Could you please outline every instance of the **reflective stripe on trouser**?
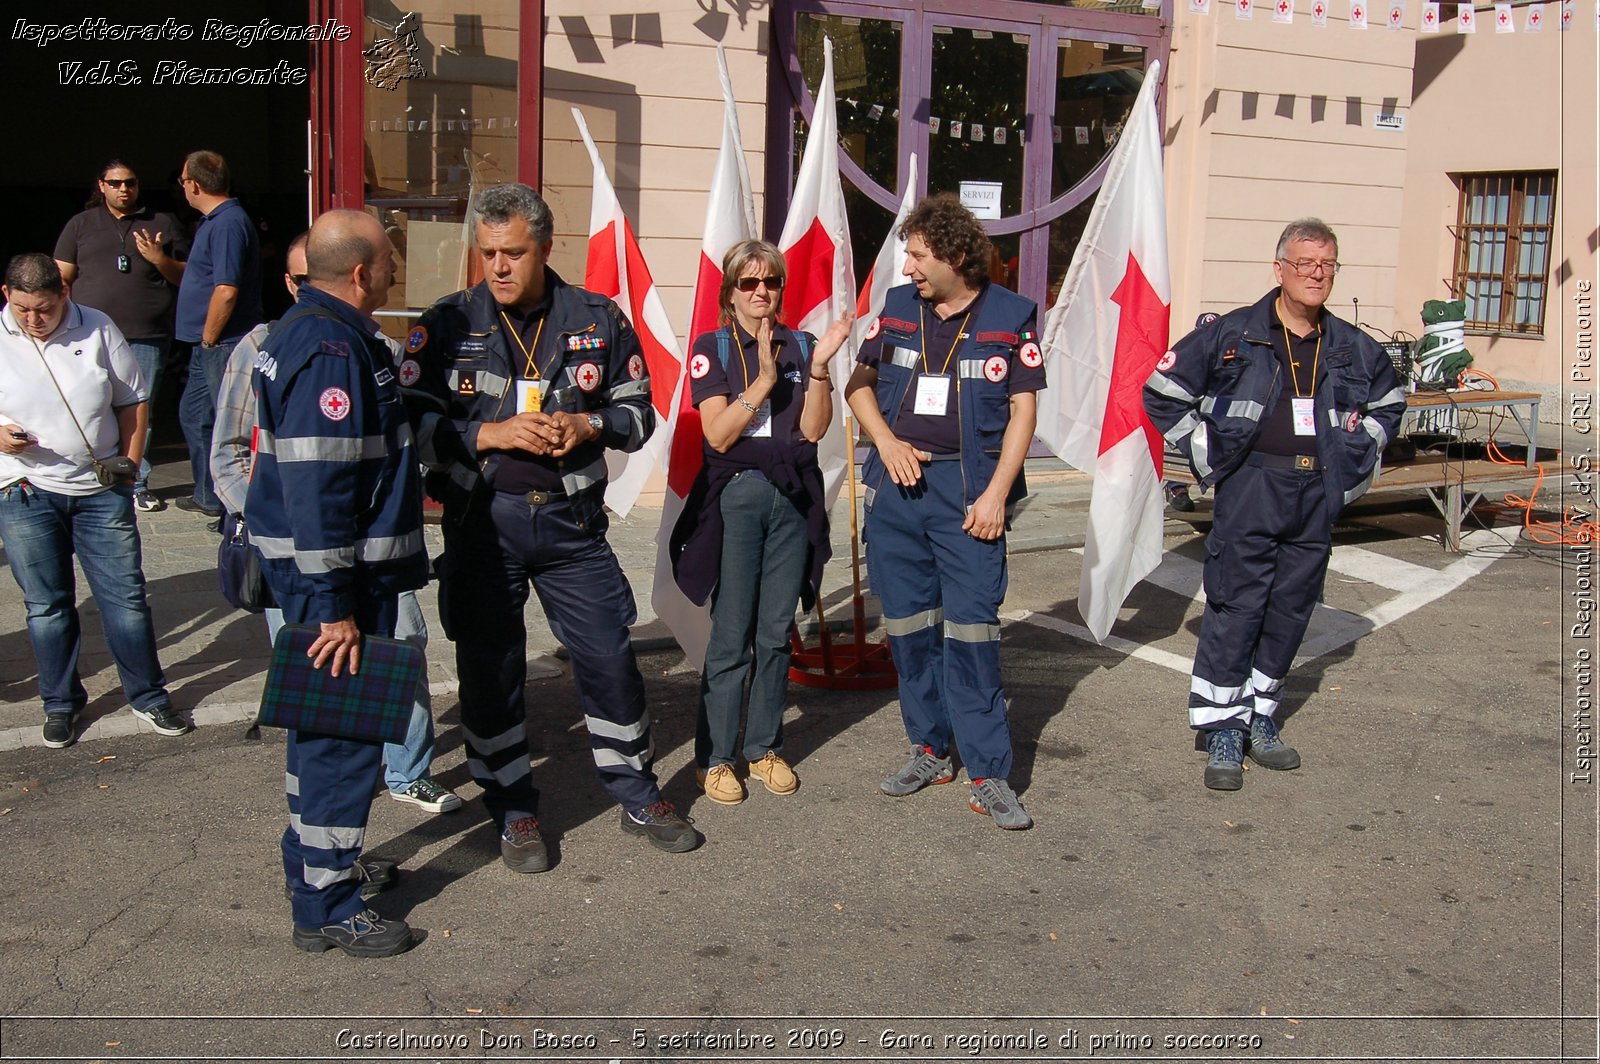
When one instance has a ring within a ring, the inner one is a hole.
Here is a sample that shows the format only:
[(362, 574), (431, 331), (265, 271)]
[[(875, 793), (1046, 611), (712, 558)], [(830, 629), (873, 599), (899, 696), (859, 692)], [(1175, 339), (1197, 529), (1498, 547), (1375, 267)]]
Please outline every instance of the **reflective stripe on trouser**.
[(946, 754), (953, 739), (970, 778), (1007, 777), (1011, 773), (1012, 751), (1000, 670), (998, 612), (1007, 584), (1004, 539), (984, 543), (963, 532), (962, 475), (959, 461), (925, 463), (923, 488), (908, 491), (884, 479), (867, 518), (867, 554), (872, 588), (882, 601), (890, 645), (898, 673), (902, 715), (910, 741)]
[[(293, 920), (298, 927), (314, 928), (344, 920), (366, 909), (354, 865), (362, 850), (372, 796), (381, 776), (381, 743), (357, 741), (324, 734), (291, 730), (287, 734), (285, 791), (291, 820), (282, 837), (283, 871), (293, 890)], [(383, 599), (357, 598), (356, 624), (363, 633), (389, 635), (394, 629), (397, 602), (393, 596)], [(304, 622), (310, 611), (311, 599), (279, 594), (279, 605), (289, 623)]]
[(724, 488), (719, 504), (723, 521), (722, 551), (718, 583), (711, 604), (712, 625), (702, 674), (695, 753), (698, 767), (735, 763), (746, 677), (750, 680), (742, 754), (752, 762), (782, 748), (782, 725), (792, 650), (789, 638), (809, 558), (806, 519), (793, 502), (765, 478), (739, 474)]
[(1276, 716), (1284, 682), (1322, 590), (1330, 551), (1332, 520), (1337, 508), (1328, 506), (1321, 473), (1265, 468), (1248, 461), (1216, 486), (1213, 528), (1207, 540), (1203, 584), (1207, 595), (1189, 695), (1190, 725), (1195, 728), (1247, 727), (1255, 712)]
[(488, 507), (479, 497), (465, 519), (450, 511), (443, 522), (446, 550), (441, 582), (441, 608), (448, 636), (455, 642), (468, 764), (498, 825), (509, 815), (537, 813), (538, 792), (532, 782), (525, 725), (526, 631), (523, 616), (531, 581), (554, 635), (568, 650), (597, 773), (612, 798), (629, 810), (651, 804), (661, 797), (652, 768), (653, 750), (642, 681), (630, 645), (628, 627), (637, 618), (632, 593), (604, 536), (605, 518), (601, 514), (587, 529), (578, 527), (564, 499), (531, 508), (522, 495), (496, 494)]

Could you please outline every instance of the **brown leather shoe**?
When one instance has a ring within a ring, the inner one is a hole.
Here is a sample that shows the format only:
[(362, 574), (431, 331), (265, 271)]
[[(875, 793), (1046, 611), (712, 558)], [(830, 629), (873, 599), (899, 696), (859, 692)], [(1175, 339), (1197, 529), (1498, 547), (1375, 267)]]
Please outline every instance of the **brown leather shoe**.
[(719, 804), (734, 805), (742, 803), (746, 797), (745, 789), (732, 766), (725, 764), (720, 764), (712, 767), (709, 771), (696, 769), (696, 777), (708, 798)]
[(797, 776), (787, 762), (773, 751), (769, 751), (758, 761), (752, 762), (749, 767), (750, 776), (760, 780), (771, 793), (779, 795), (793, 794), (798, 788), (799, 784)]

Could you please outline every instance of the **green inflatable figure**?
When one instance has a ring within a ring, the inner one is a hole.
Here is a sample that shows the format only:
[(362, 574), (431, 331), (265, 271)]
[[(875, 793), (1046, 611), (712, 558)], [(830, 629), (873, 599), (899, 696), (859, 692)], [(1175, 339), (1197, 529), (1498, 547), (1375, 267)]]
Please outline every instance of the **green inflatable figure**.
[(1464, 343), (1464, 325), (1466, 314), (1466, 300), (1429, 300), (1424, 303), (1421, 313), (1424, 335), (1416, 350), (1415, 359), (1418, 365), (1417, 380), (1420, 385), (1442, 385), (1446, 388), (1456, 388), (1462, 372), (1472, 366), (1473, 358)]

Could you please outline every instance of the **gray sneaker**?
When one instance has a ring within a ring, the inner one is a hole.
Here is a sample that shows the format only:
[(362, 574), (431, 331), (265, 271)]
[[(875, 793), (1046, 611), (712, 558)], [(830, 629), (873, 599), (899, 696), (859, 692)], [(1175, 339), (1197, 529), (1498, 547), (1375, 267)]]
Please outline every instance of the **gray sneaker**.
[(1032, 819), (1025, 811), (1006, 780), (997, 778), (985, 778), (972, 785), (968, 806), (975, 812), (990, 816), (998, 827), (1008, 830), (1023, 830), (1032, 826)]
[(413, 805), (432, 813), (445, 813), (459, 809), (463, 803), (460, 797), (430, 777), (421, 777), (402, 789), (389, 791), (391, 799)]
[(884, 779), (880, 784), (880, 790), (883, 794), (894, 797), (908, 796), (926, 786), (950, 783), (954, 778), (953, 766), (949, 757), (936, 755), (927, 746), (914, 746), (910, 759), (902, 769)]
[(1271, 717), (1257, 714), (1252, 719), (1246, 752), (1252, 761), (1265, 768), (1277, 770), (1290, 770), (1298, 768), (1302, 762), (1295, 749), (1282, 742), (1278, 725)]
[(1238, 729), (1221, 728), (1205, 732), (1205, 744), (1209, 756), (1203, 778), (1204, 784), (1208, 789), (1231, 791), (1242, 788), (1244, 741), (1246, 733)]

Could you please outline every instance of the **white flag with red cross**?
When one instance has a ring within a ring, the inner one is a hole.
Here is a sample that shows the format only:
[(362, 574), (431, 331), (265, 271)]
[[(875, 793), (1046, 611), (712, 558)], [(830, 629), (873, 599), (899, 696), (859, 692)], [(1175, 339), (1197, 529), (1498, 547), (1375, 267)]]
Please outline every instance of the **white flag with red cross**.
[[(724, 106), (724, 119), (719, 149), (711, 180), (698, 271), (692, 302), (690, 340), (718, 327), (722, 261), (730, 247), (757, 234), (754, 204), (732, 87), (723, 46), (716, 47)], [(703, 436), (700, 419), (685, 376), (674, 398), (668, 433), (667, 475), (652, 592), (652, 607), (680, 645), (694, 669), (702, 668), (710, 631), (709, 607), (694, 604), (685, 596), (674, 578), (669, 548), (671, 534), (683, 512), (687, 496), (703, 464)]]
[(1512, 7), (1511, 3), (1495, 3), (1494, 8), (1495, 33), (1515, 33), (1515, 25)]
[(1420, 22), (1420, 32), (1427, 33), (1438, 33), (1440, 18), (1440, 5), (1439, 0), (1428, 0), (1423, 4)]
[(1368, 26), (1368, 14), (1365, 0), (1352, 0), (1349, 15), (1349, 28), (1356, 30), (1366, 30)]
[(889, 290), (894, 287), (910, 283), (910, 278), (901, 271), (906, 259), (906, 240), (899, 235), (899, 229), (915, 202), (918, 174), (918, 158), (914, 153), (910, 156), (906, 188), (898, 212), (866, 278), (862, 284), (856, 307), (856, 319), (852, 327), (852, 341), (857, 351), (875, 329)]
[[(642, 363), (630, 363), (626, 369), (632, 379), (642, 379), (648, 371), (657, 426), (639, 450), (631, 453), (607, 451), (608, 478), (605, 504), (620, 516), (627, 516), (646, 481), (660, 466), (665, 447), (672, 400), (682, 375), (683, 355), (654, 281), (581, 113), (574, 107), (572, 113), (593, 165), (592, 196), (585, 287), (613, 299), (632, 324), (640, 344)], [(592, 391), (602, 383), (598, 362), (580, 363), (574, 378), (583, 391)]]
[(1276, 23), (1287, 24), (1292, 24), (1294, 15), (1294, 0), (1276, 0), (1273, 10), (1272, 21)]
[(1476, 33), (1475, 9), (1472, 3), (1457, 3), (1457, 30), (1458, 34)]
[(1164, 508), (1161, 486), (1163, 441), (1144, 412), (1143, 387), (1167, 349), (1171, 295), (1168, 259), (1161, 130), (1155, 104), (1162, 68), (1153, 62), (1130, 113), (1055, 304), (1046, 317), (1044, 341), (1049, 387), (1039, 394), (1038, 436), (1063, 460), (1094, 475), (1078, 607), (1093, 636), (1105, 640), (1129, 591), (1161, 561)]
[[(825, 37), (823, 72), (786, 222), (778, 243), (785, 257), (788, 275), (784, 296), (783, 320), (791, 328), (821, 337), (835, 320), (853, 311), (856, 301), (851, 245), (839, 166), (835, 88), (831, 39)], [(818, 458), (824, 477), (827, 501), (831, 505), (843, 482), (848, 451), (843, 431), (833, 426), (818, 444)], [(855, 346), (847, 341), (834, 357), (830, 370), (834, 383), (836, 416), (845, 409), (842, 390), (853, 365)]]

